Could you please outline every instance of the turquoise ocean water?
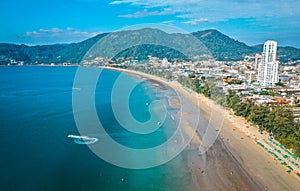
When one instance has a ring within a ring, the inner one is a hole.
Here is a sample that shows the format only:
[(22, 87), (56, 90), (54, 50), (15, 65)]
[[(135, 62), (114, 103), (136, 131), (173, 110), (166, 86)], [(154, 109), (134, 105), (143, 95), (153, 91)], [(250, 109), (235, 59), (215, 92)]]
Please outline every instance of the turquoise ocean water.
[[(167, 164), (144, 170), (134, 170), (121, 168), (105, 162), (97, 156), (85, 145), (76, 144), (73, 139), (67, 138), (68, 134), (79, 135), (74, 119), (72, 109), (72, 87), (77, 67), (31, 67), (0, 67), (0, 169), (0, 190), (26, 190), (30, 191), (41, 190), (102, 190), (114, 191), (123, 190), (192, 190), (194, 185), (187, 164), (187, 155), (185, 151)], [(108, 70), (104, 70), (99, 78), (95, 95), (96, 104), (98, 116), (108, 134), (118, 142), (129, 147), (140, 149), (156, 146), (166, 141), (170, 135), (176, 123), (168, 118), (161, 129), (148, 135), (138, 135), (124, 130), (115, 119), (111, 107), (111, 91), (119, 72)], [(148, 82), (144, 82), (135, 88), (130, 97), (129, 102), (132, 114), (141, 122), (148, 120), (150, 116), (147, 104), (153, 100), (158, 99), (167, 103), (167, 95), (171, 95), (172, 91), (164, 88), (159, 89)], [(101, 145), (101, 136), (95, 132), (92, 134), (100, 140), (96, 143)], [(129, 80), (138, 80), (140, 79), (127, 75)], [(173, 108), (168, 108), (169, 113), (176, 112)]]

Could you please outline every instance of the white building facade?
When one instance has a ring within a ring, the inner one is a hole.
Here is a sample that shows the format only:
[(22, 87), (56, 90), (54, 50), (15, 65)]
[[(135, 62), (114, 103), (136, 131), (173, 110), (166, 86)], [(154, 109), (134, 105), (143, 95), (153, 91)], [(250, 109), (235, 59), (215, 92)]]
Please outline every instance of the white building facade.
[(278, 67), (279, 63), (276, 59), (277, 51), (277, 43), (278, 42), (269, 40), (270, 41), (265, 42), (264, 44), (261, 62), (258, 65), (258, 72), (257, 81), (263, 86), (271, 86), (278, 82), (279, 77), (278, 76)]

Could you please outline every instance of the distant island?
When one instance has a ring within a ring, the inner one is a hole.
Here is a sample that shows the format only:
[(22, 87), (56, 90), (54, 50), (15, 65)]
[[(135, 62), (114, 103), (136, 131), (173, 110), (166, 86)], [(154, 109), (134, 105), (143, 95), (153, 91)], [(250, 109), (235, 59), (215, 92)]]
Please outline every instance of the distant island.
[[(92, 46), (102, 38), (110, 33), (103, 33), (79, 43), (46, 45), (38, 45), (34, 46), (10, 44), (6, 43), (0, 43), (0, 65), (21, 65), (50, 64), (60, 64), (64, 63), (75, 64), (79, 64), (86, 53)], [(249, 46), (230, 37), (214, 29), (206, 30), (190, 33), (202, 42), (205, 47), (209, 50), (213, 59), (220, 61), (234, 61), (243, 60), (245, 56), (251, 56), (261, 52), (263, 45)], [(145, 44), (146, 45), (141, 45), (125, 50), (116, 56), (128, 58), (133, 57), (140, 61), (141, 60), (147, 60), (149, 55), (162, 59), (166, 58), (171, 61), (177, 59), (186, 60), (187, 58), (176, 50), (161, 46)], [(292, 47), (278, 47), (278, 56), (281, 62), (296, 61), (300, 60), (300, 49)], [(150, 29), (154, 32), (163, 32), (157, 29)], [(176, 34), (180, 36), (184, 34)], [(171, 34), (164, 33), (170, 36)]]

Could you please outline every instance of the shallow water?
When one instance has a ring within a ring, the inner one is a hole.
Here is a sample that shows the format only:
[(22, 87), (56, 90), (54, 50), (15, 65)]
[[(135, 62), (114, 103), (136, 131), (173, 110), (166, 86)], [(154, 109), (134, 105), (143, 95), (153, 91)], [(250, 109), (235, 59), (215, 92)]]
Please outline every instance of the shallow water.
[[(72, 91), (82, 91), (81, 89), (72, 87), (77, 67), (0, 67), (0, 136), (1, 152), (0, 163), (1, 167), (0, 190), (136, 190), (193, 190), (192, 178), (187, 165), (187, 156), (185, 151), (168, 163), (154, 168), (142, 170), (133, 170), (121, 168), (105, 162), (97, 156), (85, 145), (76, 144), (73, 139), (67, 138), (69, 134), (79, 135), (73, 116), (72, 103)], [(98, 82), (95, 97), (98, 116), (108, 134), (117, 142), (128, 147), (141, 149), (154, 147), (166, 141), (172, 134), (176, 123), (170, 116), (175, 116), (177, 111), (173, 108), (168, 108), (169, 115), (162, 128), (148, 135), (140, 135), (124, 130), (114, 117), (111, 107), (111, 90), (116, 79), (120, 73), (115, 71), (103, 70)], [(156, 99), (162, 100), (167, 106), (168, 100), (167, 95), (171, 95), (170, 90), (166, 89), (158, 89), (149, 82), (144, 82), (135, 88), (131, 95), (129, 102), (132, 114), (136, 119), (142, 122), (148, 120), (150, 116), (148, 108), (150, 102)], [(98, 139), (97, 144), (101, 144), (102, 135), (96, 131), (82, 136), (90, 136)], [(127, 80), (140, 80), (128, 75)]]

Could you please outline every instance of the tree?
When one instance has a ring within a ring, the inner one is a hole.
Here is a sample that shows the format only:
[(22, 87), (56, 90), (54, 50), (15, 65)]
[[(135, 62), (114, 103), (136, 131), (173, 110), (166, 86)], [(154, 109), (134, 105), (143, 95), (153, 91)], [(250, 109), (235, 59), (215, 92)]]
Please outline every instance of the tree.
[(203, 88), (201, 94), (202, 92), (205, 97), (210, 97), (211, 95), (210, 89), (208, 84), (206, 82)]
[(239, 103), (238, 103), (235, 113), (236, 115), (241, 116), (246, 118), (250, 115), (252, 108), (254, 105), (253, 101), (251, 99), (247, 99), (245, 100), (244, 100)]

